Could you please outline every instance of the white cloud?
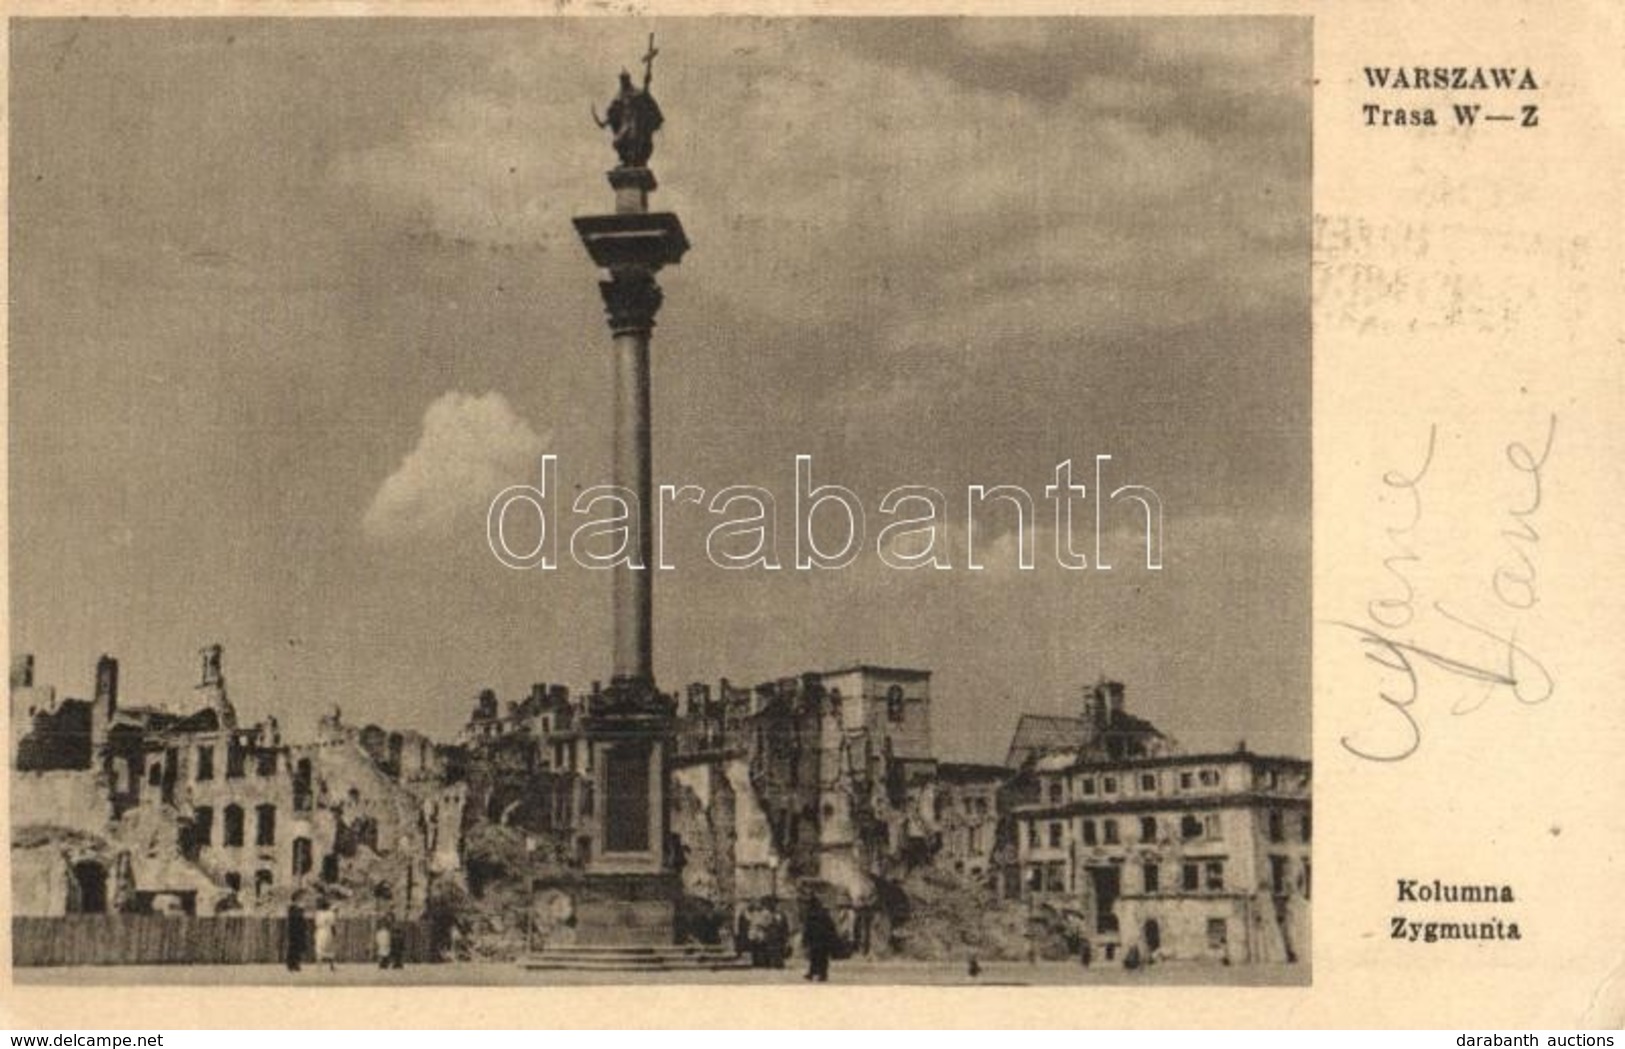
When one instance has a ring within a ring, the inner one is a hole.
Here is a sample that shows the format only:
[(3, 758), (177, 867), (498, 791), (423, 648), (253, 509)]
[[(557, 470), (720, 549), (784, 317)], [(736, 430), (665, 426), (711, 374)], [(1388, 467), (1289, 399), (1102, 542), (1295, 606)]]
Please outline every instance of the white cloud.
[(479, 396), (453, 391), (438, 397), (426, 410), (418, 443), (380, 487), (362, 519), (363, 532), (371, 539), (388, 541), (427, 536), (445, 536), (472, 514), (483, 512), (490, 499), (506, 485), (534, 479), (546, 441), (514, 410), (502, 394), (494, 392)]

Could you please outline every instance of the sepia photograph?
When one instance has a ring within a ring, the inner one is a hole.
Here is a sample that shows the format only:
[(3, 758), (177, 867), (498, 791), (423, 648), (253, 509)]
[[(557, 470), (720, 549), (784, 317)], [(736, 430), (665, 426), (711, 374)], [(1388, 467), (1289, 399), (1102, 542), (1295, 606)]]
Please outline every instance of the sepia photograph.
[[(1309, 17), (661, 17), (591, 18), (12, 18), (9, 30), (9, 902), (12, 975), (17, 984), (274, 986), (947, 985), (1310, 987), (1312, 980), (1311, 178), (1315, 24)], [(1356, 724), (1354, 746), (1388, 745)]]

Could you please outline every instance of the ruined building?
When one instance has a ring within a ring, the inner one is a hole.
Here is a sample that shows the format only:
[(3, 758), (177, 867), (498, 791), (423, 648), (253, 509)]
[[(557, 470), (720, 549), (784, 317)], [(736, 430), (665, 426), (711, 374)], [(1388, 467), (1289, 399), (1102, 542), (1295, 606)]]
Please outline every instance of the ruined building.
[(11, 713), (15, 753), (12, 778), (13, 914), (30, 915), (115, 911), (209, 914), (232, 910), (274, 912), (303, 889), (348, 898), (352, 908), (421, 915), (434, 876), (460, 877), (459, 839), (464, 787), (445, 784), (431, 745), (421, 737), (346, 726), (336, 712), (323, 719), (313, 742), (286, 742), (274, 717), (249, 727), (240, 724), (228, 694), (219, 645), (202, 649), (200, 680), (183, 712), (160, 706), (120, 703), (117, 661), (105, 656), (98, 662), (93, 700), (56, 699), (54, 689), (34, 685), (32, 656), (22, 656), (12, 670)]

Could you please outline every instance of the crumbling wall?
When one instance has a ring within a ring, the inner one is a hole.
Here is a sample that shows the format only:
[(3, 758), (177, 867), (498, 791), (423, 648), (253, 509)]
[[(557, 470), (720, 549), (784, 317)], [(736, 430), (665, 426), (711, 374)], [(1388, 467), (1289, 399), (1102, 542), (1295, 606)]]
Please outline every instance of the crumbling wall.
[(13, 771), (10, 782), (12, 823), (13, 827), (47, 823), (97, 834), (103, 833), (113, 815), (111, 804), (98, 776), (88, 769), (79, 770), (34, 772)]

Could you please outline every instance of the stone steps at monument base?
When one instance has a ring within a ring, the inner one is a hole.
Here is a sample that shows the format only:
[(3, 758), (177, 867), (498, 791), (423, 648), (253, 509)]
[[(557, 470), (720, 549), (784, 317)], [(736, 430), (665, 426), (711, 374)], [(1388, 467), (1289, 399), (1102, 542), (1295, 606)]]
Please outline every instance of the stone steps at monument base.
[(521, 968), (536, 970), (637, 971), (716, 970), (749, 968), (749, 959), (716, 946), (665, 946), (561, 945), (534, 952), (520, 961)]

